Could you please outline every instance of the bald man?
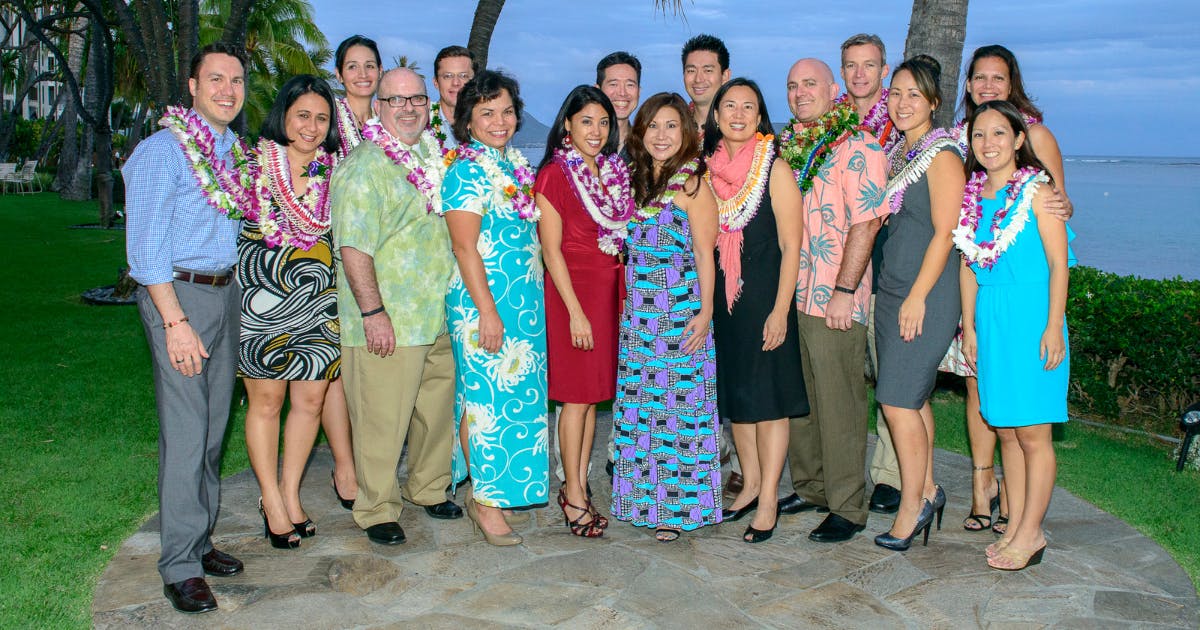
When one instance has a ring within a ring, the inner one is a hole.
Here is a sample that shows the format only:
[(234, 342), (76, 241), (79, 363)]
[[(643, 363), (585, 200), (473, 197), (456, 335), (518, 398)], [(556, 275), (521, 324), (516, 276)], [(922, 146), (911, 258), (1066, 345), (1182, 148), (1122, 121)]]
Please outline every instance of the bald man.
[[(428, 128), (429, 110), (424, 80), (409, 68), (397, 68), (382, 76), (373, 108), (376, 116), (363, 131), (365, 138), (336, 169), (330, 183), (333, 231), (342, 262), (337, 268), (344, 386), (353, 430), (353, 451), (359, 487), (352, 517), (374, 544), (399, 544), (406, 540), (399, 521), (404, 499), (421, 506), (432, 519), (460, 519), (463, 510), (446, 498), (445, 491), (450, 482), (454, 426), (453, 408), (454, 364), (446, 325), (444, 299), (455, 265), (446, 224), (439, 214), (426, 211), (430, 199), (407, 178), (411, 167), (392, 159), (383, 147), (405, 152), (426, 171), (444, 171), (445, 167)], [(406, 438), (409, 442), (409, 475), (402, 490), (395, 473)]]
[(823, 162), (807, 166), (804, 158), (814, 147), (799, 140), (799, 132), (781, 145), (781, 154), (799, 174), (797, 179), (803, 194), (805, 237), (801, 249), (802, 263), (796, 291), (804, 380), (811, 408), (811, 415), (791, 419), (789, 453), (791, 477), (795, 493), (779, 501), (780, 514), (790, 514), (827, 507), (831, 513), (808, 537), (817, 542), (846, 541), (863, 528), (867, 519), (864, 473), (867, 425), (867, 401), (863, 369), (868, 305), (871, 289), (870, 260), (873, 243), (886, 210), (883, 193), (887, 183), (887, 159), (875, 137), (846, 120), (854, 105), (835, 102), (840, 92), (830, 68), (818, 59), (803, 59), (793, 64), (787, 79), (788, 100), (795, 130), (817, 127), (833, 131), (834, 142), (826, 146), (827, 156)]

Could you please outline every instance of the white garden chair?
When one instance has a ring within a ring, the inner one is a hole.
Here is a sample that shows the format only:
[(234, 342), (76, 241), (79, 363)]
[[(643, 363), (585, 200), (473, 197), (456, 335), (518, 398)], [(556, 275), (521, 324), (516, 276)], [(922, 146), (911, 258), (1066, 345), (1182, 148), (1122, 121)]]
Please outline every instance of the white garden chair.
[(7, 192), (8, 186), (10, 182), (15, 183), (15, 179), (17, 164), (15, 163), (0, 163), (0, 194)]
[(41, 192), (41, 187), (36, 174), (36, 170), (37, 162), (31, 160), (25, 162), (21, 168), (16, 173), (13, 181), (18, 185), (18, 191), (22, 194), (29, 194), (34, 192), (34, 186), (38, 188), (37, 192)]

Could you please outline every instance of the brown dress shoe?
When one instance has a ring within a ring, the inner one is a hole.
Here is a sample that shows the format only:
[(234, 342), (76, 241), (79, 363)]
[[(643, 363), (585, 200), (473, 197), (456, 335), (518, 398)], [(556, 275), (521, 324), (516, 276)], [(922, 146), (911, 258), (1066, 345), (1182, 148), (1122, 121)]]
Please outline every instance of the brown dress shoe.
[(731, 471), (729, 474), (727, 479), (724, 484), (724, 494), (728, 497), (735, 497), (742, 491), (744, 484), (742, 475), (736, 472)]
[(164, 585), (164, 594), (176, 610), (185, 613), (202, 613), (216, 610), (218, 605), (212, 592), (203, 577), (194, 577), (183, 581)]

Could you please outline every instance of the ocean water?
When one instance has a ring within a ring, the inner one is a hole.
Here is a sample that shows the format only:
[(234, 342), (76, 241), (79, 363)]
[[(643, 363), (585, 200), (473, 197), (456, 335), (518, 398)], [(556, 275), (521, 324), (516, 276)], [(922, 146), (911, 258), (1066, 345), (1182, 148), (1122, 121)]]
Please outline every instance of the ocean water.
[[(1181, 277), (1192, 280), (1200, 279), (1200, 158), (1113, 157), (1109, 156), (1073, 156), (1064, 159), (1065, 176), (1075, 212), (1070, 224), (1077, 237), (1071, 244), (1080, 264), (1115, 273), (1156, 279)], [(520, 148), (535, 165), (543, 154), (544, 144), (528, 142)]]
[(1200, 158), (1164, 158), (1078, 156), (1065, 158), (1064, 167), (1068, 190), (1076, 211), (1070, 223), (1077, 236), (1071, 245), (1081, 264), (1116, 273), (1157, 279), (1181, 276), (1186, 279), (1200, 279)]

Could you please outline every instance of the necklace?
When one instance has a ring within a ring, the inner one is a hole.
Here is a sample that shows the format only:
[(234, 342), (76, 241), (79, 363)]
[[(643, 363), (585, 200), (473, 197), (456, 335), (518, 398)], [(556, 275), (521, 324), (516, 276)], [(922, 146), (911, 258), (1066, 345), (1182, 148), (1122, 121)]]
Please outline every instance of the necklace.
[(248, 212), (253, 212), (256, 199), (254, 193), (255, 168), (249, 156), (250, 152), (242, 140), (237, 138), (230, 149), (235, 162), (232, 168), (228, 167), (223, 159), (215, 155), (216, 139), (211, 129), (195, 111), (178, 106), (170, 106), (158, 123), (175, 136), (191, 166), (194, 175), (203, 195), (211, 207), (229, 219), (239, 220)]
[(699, 169), (699, 158), (695, 158), (684, 164), (668, 181), (666, 189), (646, 205), (639, 208), (629, 222), (632, 224), (648, 220), (656, 216), (663, 210), (672, 203), (674, 196), (683, 188), (685, 184)]
[(924, 176), (936, 155), (943, 149), (957, 146), (957, 141), (952, 133), (940, 128), (933, 128), (921, 136), (911, 150), (905, 151), (903, 142), (898, 142), (893, 146), (889, 155), (893, 176), (889, 179), (885, 193), (892, 214), (899, 212), (902, 206), (904, 194), (908, 187)]
[[(886, 153), (890, 151), (899, 140), (901, 135), (895, 129), (888, 112), (888, 91), (882, 90), (879, 98), (868, 111), (865, 117), (862, 117), (861, 126), (869, 130), (877, 139)], [(844, 94), (839, 98), (838, 103), (847, 103), (853, 105), (848, 92)]]
[(814, 123), (804, 124), (792, 118), (780, 133), (780, 156), (784, 158), (791, 167), (802, 192), (808, 192), (813, 187), (813, 180), (834, 148), (846, 140), (855, 131), (860, 128), (858, 116), (853, 107), (843, 102), (821, 116)]
[[(1039, 185), (1049, 181), (1045, 172), (1032, 167), (1025, 167), (1016, 171), (1006, 184), (1007, 190), (1004, 207), (996, 212), (991, 223), (992, 240), (976, 243), (976, 234), (982, 215), (981, 197), (987, 178), (986, 172), (975, 172), (967, 183), (961, 208), (959, 225), (953, 232), (954, 242), (961, 251), (968, 264), (976, 264), (985, 269), (991, 269), (1005, 250), (1010, 246), (1027, 223), (1034, 196)], [(1000, 224), (1012, 210), (1013, 216), (1007, 227), (1001, 229)]]
[(447, 166), (443, 158), (439, 143), (428, 129), (422, 132), (418, 141), (423, 148), (424, 157), (416, 155), (388, 132), (382, 125), (378, 118), (371, 118), (363, 128), (363, 138), (372, 142), (381, 148), (393, 163), (408, 170), (406, 178), (426, 199), (426, 208), (428, 213), (442, 214), (441, 185)]
[(447, 138), (447, 134), (443, 130), (444, 121), (440, 113), (440, 101), (431, 104), (431, 115), (429, 127), (437, 141), (440, 149), (444, 151)]
[(258, 204), (254, 214), (247, 212), (247, 217), (258, 222), (265, 246), (272, 248), (282, 245), (308, 250), (331, 228), (328, 176), (333, 167), (334, 157), (319, 146), (314, 160), (308, 165), (305, 175), (308, 179), (307, 190), (297, 198), (291, 182), (291, 173), (285, 147), (263, 137), (258, 144), (260, 170), (256, 185)]
[[(492, 187), (492, 206), (499, 207), (510, 204), (522, 219), (531, 222), (537, 222), (540, 218), (540, 212), (534, 201), (532, 188), (535, 178), (527, 160), (519, 150), (514, 148), (507, 148), (503, 151), (496, 149), (485, 149), (477, 143), (448, 151), (444, 158), (447, 164), (457, 159), (476, 163), (483, 170), (486, 180)], [(502, 167), (496, 155), (511, 165), (512, 175), (508, 174)]]
[(622, 160), (615, 154), (597, 156), (596, 163), (598, 173), (593, 174), (582, 156), (574, 146), (564, 149), (555, 149), (553, 159), (568, 175), (575, 193), (591, 217), (597, 224), (599, 249), (606, 254), (617, 255), (627, 235), (627, 224), (637, 209), (631, 194), (629, 173)]
[(343, 159), (349, 154), (351, 150), (361, 142), (362, 138), (356, 117), (346, 97), (337, 97), (335, 101), (336, 118), (340, 137), (340, 145), (337, 158)]
[[(753, 159), (744, 184), (730, 199), (724, 199), (712, 188), (716, 198), (721, 233), (740, 232), (756, 215), (769, 179), (770, 168), (774, 157), (773, 136), (758, 134)], [(712, 187), (712, 173), (710, 169), (704, 176), (706, 182)]]

